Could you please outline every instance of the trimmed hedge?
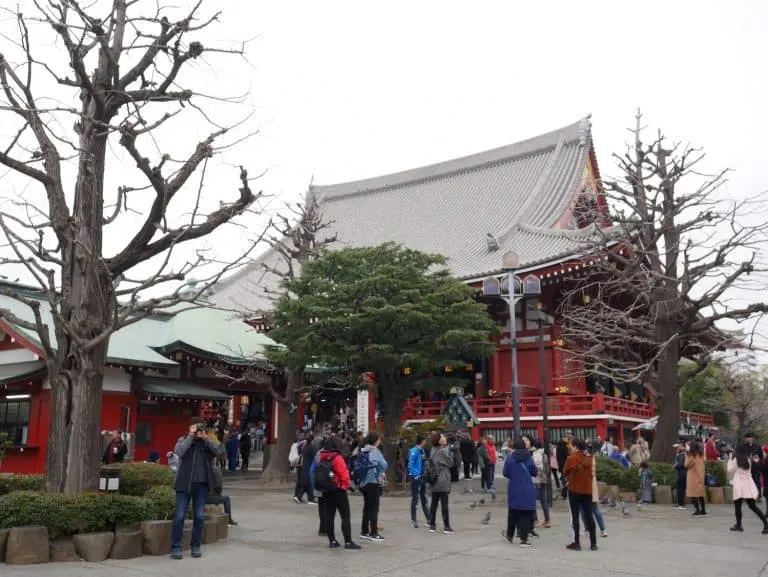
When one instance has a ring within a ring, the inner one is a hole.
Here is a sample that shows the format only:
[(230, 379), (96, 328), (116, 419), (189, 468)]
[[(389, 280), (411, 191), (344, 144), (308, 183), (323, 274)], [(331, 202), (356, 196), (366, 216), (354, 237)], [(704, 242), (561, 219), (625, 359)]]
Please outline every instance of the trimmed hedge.
[(102, 493), (61, 494), (27, 491), (17, 491), (0, 497), (0, 528), (5, 528), (34, 525), (46, 526), (52, 539), (60, 538), (82, 533), (113, 531), (117, 528), (136, 528), (143, 521), (156, 519), (157, 506), (151, 499)]
[(120, 477), (119, 492), (124, 495), (139, 496), (144, 496), (151, 487), (160, 485), (164, 486), (171, 487), (174, 481), (175, 473), (167, 466), (161, 464), (137, 462), (131, 462), (127, 463), (115, 464), (103, 468), (110, 469), (116, 468), (120, 470)]
[(621, 485), (626, 471), (620, 464), (605, 456), (601, 455), (596, 455), (596, 480), (599, 482), (604, 482), (610, 485)]
[(715, 476), (716, 486), (720, 487), (724, 487), (728, 486), (725, 461), (705, 461), (705, 473)]
[(165, 520), (174, 518), (176, 497), (173, 487), (165, 485), (156, 485), (149, 488), (144, 496), (148, 499), (152, 501), (155, 507), (155, 511), (156, 519)]
[(18, 491), (43, 491), (45, 482), (44, 476), (36, 474), (13, 474), (0, 477), (0, 495)]

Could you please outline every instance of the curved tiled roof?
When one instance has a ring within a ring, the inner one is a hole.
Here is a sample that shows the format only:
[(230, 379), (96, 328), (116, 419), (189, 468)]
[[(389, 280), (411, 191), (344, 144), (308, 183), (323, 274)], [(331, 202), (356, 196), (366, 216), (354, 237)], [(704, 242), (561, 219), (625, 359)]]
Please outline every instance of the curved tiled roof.
[[(580, 251), (590, 230), (574, 231), (556, 230), (556, 226), (576, 196), (591, 148), (590, 122), (588, 117), (563, 128), (517, 143), (445, 162), (374, 178), (332, 185), (311, 186), (308, 194), (315, 195), (338, 240), (334, 246), (367, 246), (393, 241), (421, 251), (446, 255), (451, 271), (460, 278), (471, 279), (501, 270), (503, 253), (511, 250), (517, 253), (521, 267), (527, 267)], [(271, 308), (263, 287), (273, 289), (278, 281), (258, 263), (219, 284), (214, 297), (218, 306), (253, 311)], [(497, 250), (489, 250), (488, 237), (496, 238)], [(268, 250), (262, 257), (270, 261), (278, 256)]]

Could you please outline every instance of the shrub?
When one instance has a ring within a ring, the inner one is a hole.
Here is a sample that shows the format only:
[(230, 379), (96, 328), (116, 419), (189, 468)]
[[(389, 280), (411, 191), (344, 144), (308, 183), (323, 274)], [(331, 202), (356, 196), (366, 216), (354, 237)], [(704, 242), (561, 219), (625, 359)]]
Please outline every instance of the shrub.
[(624, 468), (618, 463), (607, 457), (600, 455), (596, 455), (596, 480), (600, 482), (604, 482), (610, 485), (620, 485), (625, 472)]
[(135, 528), (143, 521), (156, 519), (156, 505), (150, 499), (102, 493), (62, 494), (27, 491), (16, 491), (0, 498), (0, 527), (4, 528), (21, 526), (38, 525), (46, 526), (52, 539), (69, 536), (74, 534), (107, 531), (113, 531), (117, 528)]
[(23, 475), (11, 475), (0, 477), (0, 495), (6, 494), (11, 492), (20, 491), (40, 491), (44, 489), (44, 476), (35, 474)]
[(625, 470), (623, 475), (619, 484), (622, 491), (628, 491), (637, 492), (640, 487), (639, 468), (636, 466), (631, 466), (629, 469)]
[(149, 488), (145, 495), (146, 498), (151, 500), (155, 506), (156, 519), (171, 519), (175, 511), (175, 492), (172, 487), (165, 485), (156, 485)]
[(415, 438), (419, 434), (423, 435), (428, 442), (430, 431), (445, 430), (448, 425), (447, 419), (442, 415), (436, 419), (437, 420), (420, 423), (415, 423), (408, 426), (401, 426), (399, 433), (399, 439), (405, 442), (408, 448), (415, 442)]
[(705, 461), (705, 473), (713, 475), (716, 482), (716, 486), (721, 487), (728, 486), (725, 462), (720, 461)]
[(657, 462), (650, 462), (649, 466), (654, 476), (654, 482), (660, 485), (667, 486), (671, 486), (675, 484), (677, 479), (677, 472), (672, 464)]
[(119, 490), (121, 494), (135, 496), (144, 496), (149, 489), (153, 486), (163, 485), (170, 487), (173, 483), (175, 475), (173, 471), (167, 466), (161, 464), (137, 462), (126, 463), (111, 465), (105, 468), (109, 469), (116, 468), (120, 470), (120, 479)]

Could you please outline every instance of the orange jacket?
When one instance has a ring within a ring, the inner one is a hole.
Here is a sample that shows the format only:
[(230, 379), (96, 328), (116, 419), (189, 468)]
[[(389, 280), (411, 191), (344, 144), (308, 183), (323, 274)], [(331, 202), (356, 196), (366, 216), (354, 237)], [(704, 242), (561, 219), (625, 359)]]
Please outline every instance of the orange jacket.
[(581, 451), (576, 451), (569, 455), (566, 461), (563, 472), (568, 481), (568, 490), (574, 494), (587, 495), (592, 495), (592, 487), (593, 461), (592, 457), (586, 455)]

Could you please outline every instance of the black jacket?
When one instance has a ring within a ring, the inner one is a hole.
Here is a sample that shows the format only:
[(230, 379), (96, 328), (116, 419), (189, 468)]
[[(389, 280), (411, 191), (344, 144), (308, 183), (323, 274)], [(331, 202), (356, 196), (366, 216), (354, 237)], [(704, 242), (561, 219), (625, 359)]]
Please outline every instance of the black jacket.
[(208, 487), (215, 487), (215, 483), (212, 460), (219, 455), (219, 451), (211, 439), (207, 437), (201, 439), (189, 434), (178, 440), (174, 451), (179, 458), (179, 464), (174, 485), (176, 491), (191, 492), (193, 469), (202, 460)]
[[(121, 441), (118, 447), (118, 453), (114, 457), (114, 463), (122, 463), (127, 453), (127, 446), (125, 442)], [(114, 450), (113, 449), (113, 443), (111, 440), (103, 454), (102, 461), (103, 464), (109, 464), (110, 451)]]
[(556, 460), (558, 464), (558, 469), (561, 473), (564, 469), (565, 463), (570, 453), (569, 449), (565, 441), (561, 441), (557, 444), (556, 451)]

